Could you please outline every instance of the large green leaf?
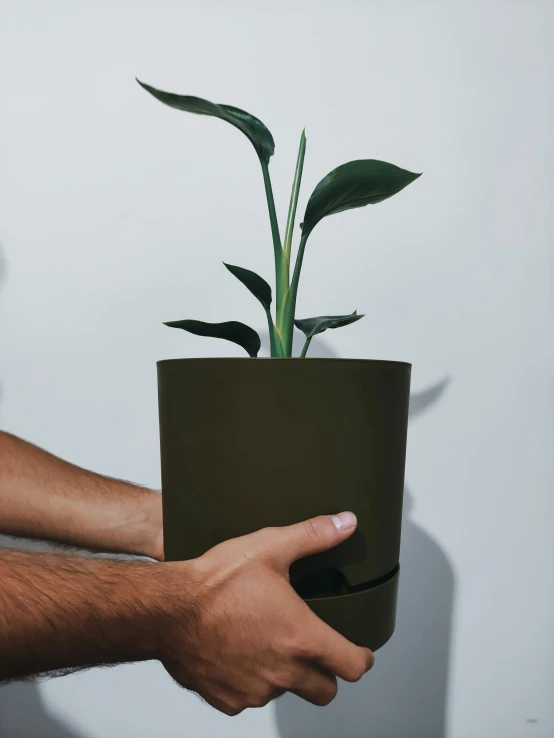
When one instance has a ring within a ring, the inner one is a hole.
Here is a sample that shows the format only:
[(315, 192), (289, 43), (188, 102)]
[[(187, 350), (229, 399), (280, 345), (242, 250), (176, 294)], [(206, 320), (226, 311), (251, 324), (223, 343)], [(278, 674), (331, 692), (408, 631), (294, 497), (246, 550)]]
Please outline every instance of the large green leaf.
[(192, 96), (179, 95), (159, 90), (137, 79), (138, 84), (163, 103), (171, 107), (187, 112), (216, 117), (228, 122), (243, 132), (250, 140), (261, 159), (267, 163), (274, 152), (275, 146), (272, 135), (265, 125), (256, 117), (238, 108), (229, 105), (213, 103), (207, 100)]
[(224, 266), (240, 281), (244, 284), (247, 288), (260, 302), (266, 310), (269, 310), (272, 302), (272, 291), (270, 285), (261, 277), (252, 271), (244, 268), (228, 264), (224, 262)]
[(261, 343), (258, 333), (248, 326), (242, 323), (236, 321), (232, 321), (219, 323), (211, 323), (194, 320), (166, 321), (165, 325), (175, 328), (179, 328), (196, 335), (219, 338), (233, 342), (244, 348), (251, 357), (256, 357), (260, 349)]
[(354, 313), (348, 315), (338, 316), (322, 316), (304, 319), (298, 319), (294, 321), (296, 327), (304, 333), (308, 339), (328, 329), (335, 329), (353, 323), (365, 316), (363, 314), (359, 314), (355, 311)]
[(394, 195), (418, 178), (420, 174), (407, 171), (396, 166), (382, 161), (368, 159), (349, 162), (338, 167), (329, 173), (315, 188), (308, 202), (302, 227), (302, 236), (307, 236), (321, 219), (329, 215), (346, 210), (380, 202)]

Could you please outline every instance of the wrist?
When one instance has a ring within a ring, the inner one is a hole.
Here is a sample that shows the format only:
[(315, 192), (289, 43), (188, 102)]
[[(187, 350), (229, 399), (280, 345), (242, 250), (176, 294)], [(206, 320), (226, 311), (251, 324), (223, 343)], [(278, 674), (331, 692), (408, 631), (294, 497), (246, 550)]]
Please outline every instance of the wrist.
[(134, 519), (129, 520), (130, 546), (130, 552), (149, 557), (160, 561), (164, 559), (163, 544), (163, 522), (161, 493), (150, 490), (141, 490)]
[(149, 557), (158, 560), (163, 560), (162, 504), (161, 493), (116, 480), (111, 490), (111, 498), (105, 501), (99, 514), (103, 519), (101, 524), (97, 525), (95, 547), (122, 553)]
[(175, 638), (179, 639), (181, 649), (188, 633), (196, 633), (198, 621), (198, 605), (201, 580), (194, 560), (179, 562), (163, 562), (148, 564), (142, 574), (138, 594), (142, 607), (135, 638), (139, 638), (138, 649), (138, 659), (143, 660), (155, 659), (163, 662), (170, 659), (175, 649)]

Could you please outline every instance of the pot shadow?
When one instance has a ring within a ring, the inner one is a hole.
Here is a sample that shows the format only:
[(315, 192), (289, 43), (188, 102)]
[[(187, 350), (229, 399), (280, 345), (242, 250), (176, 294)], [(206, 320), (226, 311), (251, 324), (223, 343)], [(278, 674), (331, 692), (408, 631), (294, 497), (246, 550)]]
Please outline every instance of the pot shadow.
[[(396, 629), (391, 641), (378, 651), (374, 669), (357, 684), (341, 683), (337, 698), (324, 709), (316, 707), (288, 693), (275, 702), (276, 722), (280, 738), (443, 738), (446, 734), (446, 722), (451, 641), (451, 628), (455, 587), (453, 568), (440, 546), (425, 530), (411, 520), (414, 503), (413, 494), (405, 487), (401, 552), (401, 572)], [(412, 394), (410, 398), (410, 421), (429, 410), (442, 396), (450, 381), (447, 377), (421, 392)], [(331, 358), (337, 356), (323, 340), (314, 338), (310, 351), (312, 358)], [(264, 334), (261, 345), (267, 350), (268, 337)], [(299, 346), (303, 342), (298, 335)]]
[[(76, 731), (62, 721), (52, 715), (44, 701), (38, 685), (36, 681), (24, 681), (0, 685), (0, 738), (68, 738), (86, 738), (84, 734)], [(30, 550), (45, 549), (45, 544), (38, 543), (0, 535), (0, 548), (13, 548)], [(0, 289), (4, 283), (7, 273), (7, 265), (4, 249), (0, 243)], [(2, 388), (0, 384), (0, 402), (2, 398)]]

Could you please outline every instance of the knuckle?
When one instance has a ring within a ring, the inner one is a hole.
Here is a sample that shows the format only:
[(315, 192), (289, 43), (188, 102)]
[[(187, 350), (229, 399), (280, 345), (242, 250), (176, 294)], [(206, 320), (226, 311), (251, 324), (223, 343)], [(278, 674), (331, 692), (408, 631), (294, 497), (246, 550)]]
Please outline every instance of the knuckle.
[(373, 656), (371, 653), (371, 658), (368, 658), (361, 656), (352, 663), (349, 670), (344, 679), (349, 682), (358, 682), (373, 665)]
[(289, 646), (289, 653), (295, 660), (300, 662), (311, 661), (317, 654), (317, 648), (315, 648), (311, 638), (306, 632), (299, 632), (292, 637)]
[(286, 661), (287, 666), (306, 651), (309, 634), (305, 626), (298, 623), (294, 623), (289, 626), (286, 633), (281, 636), (279, 647), (280, 654)]
[(365, 673), (365, 667), (353, 667), (348, 673), (344, 680), (352, 683), (357, 682), (361, 680)]
[(254, 709), (263, 707), (270, 701), (268, 700), (264, 700), (264, 699), (260, 697), (255, 697), (257, 698), (251, 698), (248, 702), (248, 707)]
[(283, 668), (273, 674), (271, 680), (276, 692), (287, 691), (294, 687), (297, 681), (294, 670), (291, 668)]
[(310, 520), (303, 521), (302, 525), (306, 534), (311, 540), (318, 541), (320, 540), (320, 533), (314, 519), (308, 519)]
[(246, 706), (228, 705), (222, 708), (223, 712), (230, 717), (234, 717), (238, 715), (243, 712)]
[(249, 543), (248, 547), (245, 551), (245, 556), (250, 562), (254, 561), (260, 563), (264, 563), (273, 558), (274, 554), (274, 549), (279, 547), (275, 543), (281, 533), (277, 527), (266, 527), (248, 535)]
[(329, 705), (335, 698), (337, 694), (338, 690), (338, 686), (336, 681), (329, 683), (326, 687), (321, 689), (316, 696), (314, 702), (318, 706), (323, 707)]
[(251, 708), (260, 708), (265, 706), (273, 699), (275, 695), (273, 690), (269, 689), (263, 692), (256, 695), (250, 698), (247, 705)]
[(269, 526), (254, 532), (251, 536), (252, 539), (261, 550), (263, 550), (279, 541), (282, 534), (282, 529), (277, 526)]

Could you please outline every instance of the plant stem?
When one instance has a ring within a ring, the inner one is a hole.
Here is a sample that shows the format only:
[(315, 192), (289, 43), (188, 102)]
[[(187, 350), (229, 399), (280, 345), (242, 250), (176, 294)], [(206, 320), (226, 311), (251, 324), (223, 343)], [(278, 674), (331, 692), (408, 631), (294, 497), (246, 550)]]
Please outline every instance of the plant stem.
[(280, 330), (283, 337), (284, 348), (286, 356), (291, 356), (292, 348), (297, 294), (305, 247), (308, 236), (308, 234), (303, 234), (300, 241), (299, 248), (296, 260), (292, 281), (285, 295), (283, 309), (281, 315), (281, 320), (278, 324)]
[(301, 135), (300, 143), (295, 172), (292, 188), (284, 240), (283, 245), (283, 249), (290, 259), (293, 231), (299, 194), (306, 148), (305, 128)]
[(276, 282), (276, 294), (277, 312), (282, 302), (284, 292), (288, 286), (289, 273), (288, 266), (288, 261), (283, 259), (283, 251), (281, 243), (273, 193), (269, 171), (268, 163), (260, 157), (260, 161), (262, 169), (269, 214), (274, 250)]
[(308, 337), (310, 338), (307, 338), (299, 358), (305, 358), (308, 349), (312, 339), (312, 337)]
[(270, 352), (272, 358), (284, 357), (284, 351), (282, 339), (280, 334), (272, 319), (271, 311), (267, 308), (266, 313), (268, 323), (270, 342)]
[(274, 327), (275, 333), (276, 355), (278, 357), (286, 357), (283, 341), (279, 330), (276, 326)]
[(291, 292), (293, 296), (294, 303), (293, 310), (293, 314), (296, 302), (296, 298), (304, 254), (306, 242), (307, 242), (308, 234), (303, 234), (300, 241), (298, 252), (295, 264), (295, 267), (291, 284)]
[(274, 326), (270, 310), (266, 310), (266, 314), (267, 316), (269, 333), (270, 343), (270, 355), (272, 358), (276, 356), (275, 335)]

